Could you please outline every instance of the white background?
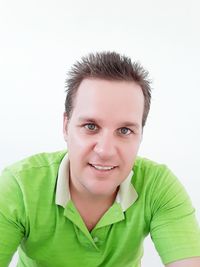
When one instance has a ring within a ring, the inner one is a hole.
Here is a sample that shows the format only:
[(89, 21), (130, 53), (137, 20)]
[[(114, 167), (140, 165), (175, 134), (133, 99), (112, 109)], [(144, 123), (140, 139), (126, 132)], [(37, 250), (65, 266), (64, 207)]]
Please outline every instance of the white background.
[[(1, 125), (0, 134), (0, 169), (13, 162), (34, 153), (58, 150), (66, 147), (62, 135), (62, 115), (64, 108), (64, 82), (67, 72), (74, 61), (89, 52), (112, 50), (126, 54), (135, 60), (139, 60), (149, 71), (153, 82), (153, 92), (152, 107), (148, 122), (145, 128), (143, 143), (140, 150), (140, 155), (148, 157), (159, 162), (164, 162), (174, 171), (186, 188), (197, 210), (197, 217), (200, 222), (199, 168), (200, 132), (199, 116), (200, 112), (199, 94), (200, 76), (199, 72), (200, 56), (200, 19), (199, 12), (200, 8), (198, 0), (172, 0), (164, 1), (160, 0), (120, 1), (115, 0), (105, 1), (86, 0), (82, 1), (52, 0), (29, 1), (0, 0), (0, 121)], [(157, 267), (163, 266), (149, 238), (145, 242), (145, 251), (142, 267), (152, 266)], [(15, 266), (15, 258), (10, 266)]]

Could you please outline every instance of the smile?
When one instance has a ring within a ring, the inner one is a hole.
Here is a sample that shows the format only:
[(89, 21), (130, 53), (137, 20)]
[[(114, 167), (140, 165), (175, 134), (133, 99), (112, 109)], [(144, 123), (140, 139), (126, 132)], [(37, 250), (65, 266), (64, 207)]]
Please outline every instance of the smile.
[(115, 168), (115, 166), (105, 166), (92, 164), (88, 164), (98, 170), (107, 171), (111, 170)]

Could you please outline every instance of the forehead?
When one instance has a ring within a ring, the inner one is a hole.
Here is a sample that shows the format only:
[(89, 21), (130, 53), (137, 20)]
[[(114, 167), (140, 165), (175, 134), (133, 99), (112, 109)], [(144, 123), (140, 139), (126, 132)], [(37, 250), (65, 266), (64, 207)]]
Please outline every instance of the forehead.
[(99, 79), (84, 79), (81, 83), (77, 91), (74, 101), (74, 107), (72, 115), (77, 116), (90, 116), (97, 117), (106, 116), (109, 118), (121, 118), (123, 120), (131, 119), (138, 120), (142, 119), (143, 110), (144, 106), (144, 98), (143, 93), (141, 87), (134, 82), (124, 81), (111, 81)]

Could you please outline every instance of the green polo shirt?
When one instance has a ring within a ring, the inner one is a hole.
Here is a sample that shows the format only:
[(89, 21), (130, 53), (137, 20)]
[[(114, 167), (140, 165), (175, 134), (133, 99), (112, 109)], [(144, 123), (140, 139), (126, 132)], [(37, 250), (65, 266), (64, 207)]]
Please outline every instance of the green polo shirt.
[(164, 264), (185, 258), (200, 256), (200, 230), (194, 215), (194, 210), (185, 191), (177, 179), (166, 166), (155, 163), (146, 159), (137, 158), (132, 171), (120, 187), (115, 202), (103, 216), (91, 232), (88, 231), (80, 215), (76, 209), (71, 199), (68, 184), (69, 165), (65, 151), (53, 153), (36, 155), (15, 164), (4, 170), (0, 178), (0, 267), (8, 266), (14, 252), (19, 246), (19, 267), (77, 267), (81, 266), (94, 267), (139, 267), (143, 251), (143, 240), (150, 233), (156, 248)]

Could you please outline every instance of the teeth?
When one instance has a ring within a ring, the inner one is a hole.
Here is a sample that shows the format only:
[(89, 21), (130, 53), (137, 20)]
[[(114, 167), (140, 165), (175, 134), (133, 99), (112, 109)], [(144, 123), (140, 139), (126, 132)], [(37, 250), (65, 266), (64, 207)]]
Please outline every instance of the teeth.
[(99, 170), (110, 170), (114, 168), (113, 166), (103, 166), (91, 165), (94, 167)]

